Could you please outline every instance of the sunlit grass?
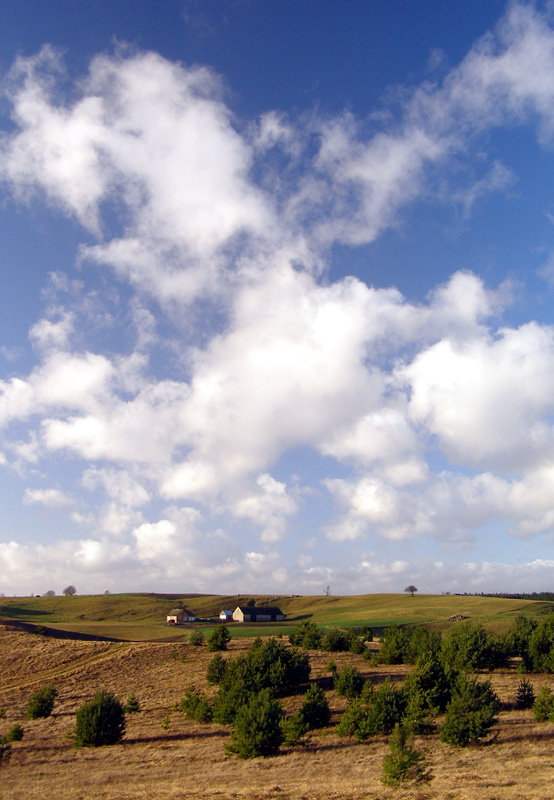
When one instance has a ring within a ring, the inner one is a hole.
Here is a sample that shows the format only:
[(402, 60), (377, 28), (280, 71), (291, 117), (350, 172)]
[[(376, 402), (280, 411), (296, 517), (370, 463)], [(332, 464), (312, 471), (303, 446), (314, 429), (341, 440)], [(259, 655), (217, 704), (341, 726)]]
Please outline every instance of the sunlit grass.
[[(451, 615), (460, 614), (495, 631), (506, 631), (520, 613), (541, 616), (554, 608), (554, 603), (477, 596), (384, 594), (352, 596), (324, 596), (199, 595), (185, 594), (114, 594), (106, 595), (5, 598), (0, 599), (0, 618), (18, 620), (71, 631), (133, 641), (182, 640), (190, 630), (189, 626), (169, 627), (165, 621), (168, 611), (177, 606), (184, 606), (200, 618), (217, 619), (222, 609), (234, 609), (253, 600), (258, 605), (278, 606), (286, 616), (285, 622), (273, 624), (243, 625), (232, 623), (228, 626), (233, 637), (269, 636), (288, 635), (296, 624), (308, 619), (320, 626), (369, 626), (377, 633), (384, 627), (393, 623), (406, 625), (421, 623), (443, 630), (449, 627)], [(209, 633), (214, 624), (198, 622)]]

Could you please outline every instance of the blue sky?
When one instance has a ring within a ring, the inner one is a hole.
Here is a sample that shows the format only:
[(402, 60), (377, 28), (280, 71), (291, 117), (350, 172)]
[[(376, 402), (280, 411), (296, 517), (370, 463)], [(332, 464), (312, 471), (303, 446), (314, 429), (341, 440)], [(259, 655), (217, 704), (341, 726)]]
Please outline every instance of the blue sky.
[(554, 201), (554, 14), (549, 3), (454, 2), (338, 2), (266, 0), (142, 3), (21, 0), (0, 10), (0, 304), (0, 593), (23, 595), (75, 584), (80, 593), (130, 590), (297, 593), (401, 591), (412, 583), (422, 592), (538, 591), (551, 588), (554, 569)]

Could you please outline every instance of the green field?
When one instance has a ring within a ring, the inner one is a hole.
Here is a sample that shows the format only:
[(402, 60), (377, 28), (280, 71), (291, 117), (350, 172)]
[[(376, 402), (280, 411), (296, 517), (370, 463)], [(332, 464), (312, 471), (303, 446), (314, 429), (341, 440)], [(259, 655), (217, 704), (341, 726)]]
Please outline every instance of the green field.
[[(506, 631), (518, 615), (524, 613), (538, 618), (554, 609), (554, 603), (475, 596), (435, 595), (373, 594), (354, 596), (272, 596), (250, 595), (230, 596), (189, 594), (173, 595), (139, 594), (4, 598), (0, 599), (0, 620), (18, 620), (51, 628), (133, 641), (145, 641), (171, 638), (177, 641), (187, 634), (188, 626), (170, 627), (165, 622), (166, 613), (174, 607), (185, 606), (198, 617), (216, 619), (222, 609), (233, 609), (252, 600), (258, 605), (278, 605), (286, 615), (286, 622), (267, 625), (228, 625), (233, 636), (244, 636), (288, 634), (294, 626), (305, 620), (309, 620), (321, 626), (337, 626), (368, 625), (378, 633), (391, 622), (404, 625), (420, 623), (443, 630), (450, 626), (449, 616), (461, 615), (492, 630)], [(214, 623), (195, 623), (195, 627), (205, 626), (207, 634)]]

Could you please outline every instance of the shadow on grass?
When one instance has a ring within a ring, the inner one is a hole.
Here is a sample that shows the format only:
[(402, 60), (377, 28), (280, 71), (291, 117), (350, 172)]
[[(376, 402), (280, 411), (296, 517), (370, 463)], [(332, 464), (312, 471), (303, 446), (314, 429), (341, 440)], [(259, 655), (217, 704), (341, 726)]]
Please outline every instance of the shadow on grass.
[(510, 742), (545, 742), (547, 741), (551, 743), (553, 739), (553, 735), (551, 731), (532, 733), (526, 732), (528, 733), (508, 733), (504, 730), (499, 733), (500, 737), (499, 741), (503, 744)]
[[(332, 751), (338, 751), (350, 748), (352, 748), (353, 741), (349, 736), (343, 741), (339, 742), (317, 743), (313, 741), (308, 741), (302, 748), (303, 751), (315, 753), (315, 752)], [(362, 746), (372, 743), (370, 742), (356, 742), (356, 745)], [(374, 738), (372, 742), (376, 742)]]
[(159, 743), (195, 739), (204, 739), (218, 737), (224, 737), (229, 734), (225, 731), (218, 730), (216, 731), (210, 731), (190, 733), (161, 733), (148, 736), (127, 737), (120, 743), (124, 745), (138, 744), (141, 743), (143, 744), (156, 742)]
[[(0, 623), (5, 625), (9, 629), (21, 630), (26, 632), (44, 636), (50, 638), (63, 639), (81, 641), (93, 641), (116, 642), (127, 641), (121, 639), (105, 636), (98, 634), (91, 634), (48, 627), (38, 624), (23, 621), (16, 619), (0, 618)], [(37, 612), (42, 614), (51, 612)]]
[(14, 618), (44, 616), (51, 616), (53, 612), (44, 610), (30, 609), (19, 606), (11, 606), (0, 606), (0, 618), (4, 616), (10, 619)]

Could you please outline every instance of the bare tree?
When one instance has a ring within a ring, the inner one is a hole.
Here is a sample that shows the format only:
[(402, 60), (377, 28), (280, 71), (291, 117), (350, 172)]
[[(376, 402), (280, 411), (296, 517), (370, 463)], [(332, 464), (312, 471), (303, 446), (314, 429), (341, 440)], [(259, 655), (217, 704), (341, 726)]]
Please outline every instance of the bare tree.
[(331, 590), (330, 586), (328, 584), (325, 588), (325, 594), (326, 596), (330, 596)]
[(63, 589), (63, 594), (66, 596), (71, 596), (76, 594), (76, 590), (75, 586), (71, 585), (70, 585)]
[(413, 597), (414, 595), (418, 590), (416, 586), (412, 585), (408, 585), (405, 589), (404, 591), (407, 593), (411, 593), (409, 594)]
[(54, 590), (51, 589), (47, 591), (44, 594), (45, 597), (51, 597), (56, 595), (54, 594), (56, 594)]

